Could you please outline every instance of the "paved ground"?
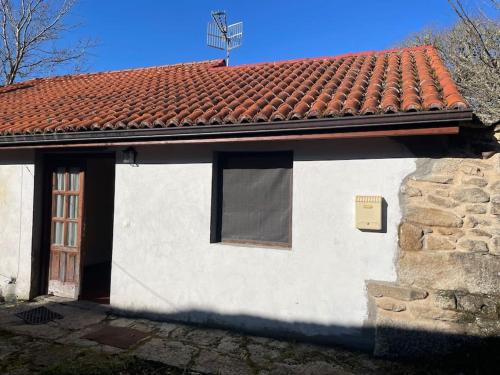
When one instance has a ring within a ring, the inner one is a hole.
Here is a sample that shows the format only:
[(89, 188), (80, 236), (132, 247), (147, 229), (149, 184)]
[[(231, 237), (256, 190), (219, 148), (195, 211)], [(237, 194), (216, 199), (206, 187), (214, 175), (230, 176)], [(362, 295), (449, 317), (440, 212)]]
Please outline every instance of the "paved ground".
[[(213, 329), (207, 329), (179, 324), (163, 323), (139, 319), (129, 319), (115, 316), (104, 306), (81, 302), (77, 303), (51, 297), (34, 302), (19, 304), (15, 306), (0, 305), (0, 374), (28, 374), (32, 373), (53, 374), (251, 374), (426, 374), (458, 373), (454, 369), (421, 363), (410, 364), (371, 358), (366, 354), (346, 350), (237, 334), (233, 332)], [(129, 327), (148, 333), (147, 338), (126, 350), (100, 344), (81, 337), (107, 325), (121, 327)], [(40, 325), (27, 325), (13, 313), (44, 305), (63, 315), (63, 319)], [(459, 373), (477, 373), (465, 370)]]

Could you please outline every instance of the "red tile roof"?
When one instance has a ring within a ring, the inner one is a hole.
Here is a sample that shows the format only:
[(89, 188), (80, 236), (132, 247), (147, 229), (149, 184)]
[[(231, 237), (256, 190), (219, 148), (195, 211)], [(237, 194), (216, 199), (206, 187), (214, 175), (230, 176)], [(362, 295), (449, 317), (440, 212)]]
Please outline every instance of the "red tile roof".
[(347, 54), (342, 56), (225, 67), (223, 61), (213, 61), (110, 72), (73, 75), (32, 80), (0, 88), (0, 135), (23, 134), (137, 128), (193, 126), (266, 122), (345, 116), (360, 116), (413, 111), (450, 110), (467, 109), (468, 105), (460, 93), (435, 49), (428, 46), (414, 48)]

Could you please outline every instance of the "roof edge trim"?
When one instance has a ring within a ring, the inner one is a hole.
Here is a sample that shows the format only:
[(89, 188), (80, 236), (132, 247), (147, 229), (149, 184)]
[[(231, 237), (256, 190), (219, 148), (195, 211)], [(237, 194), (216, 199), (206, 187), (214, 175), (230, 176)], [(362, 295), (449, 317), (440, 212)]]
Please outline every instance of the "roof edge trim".
[(184, 137), (200, 138), (218, 136), (246, 136), (287, 133), (292, 134), (298, 134), (313, 131), (343, 131), (347, 129), (378, 127), (385, 126), (389, 127), (398, 126), (428, 126), (433, 124), (437, 127), (447, 124), (453, 123), (459, 126), (472, 125), (473, 115), (472, 110), (465, 110), (418, 112), (357, 116), (349, 117), (312, 119), (272, 122), (266, 122), (230, 125), (189, 126), (170, 128), (133, 129), (115, 130), (104, 130), (81, 132), (69, 132), (27, 135), (0, 136), (0, 147), (11, 145), (25, 145), (66, 143), (116, 141), (133, 139), (137, 140), (172, 139)]
[(440, 135), (454, 135), (459, 134), (460, 130), (459, 126), (444, 126), (440, 127), (426, 127), (384, 130), (361, 130), (341, 132), (330, 132), (303, 134), (281, 135), (262, 135), (242, 137), (229, 137), (209, 138), (195, 139), (197, 138), (141, 141), (122, 141), (102, 143), (79, 143), (19, 146), (6, 146), (0, 147), (0, 151), (5, 150), (40, 149), (45, 151), (50, 150), (72, 149), (83, 150), (93, 150), (97, 149), (105, 152), (117, 148), (143, 146), (188, 145), (238, 143), (272, 142), (281, 141), (305, 141), (326, 140), (345, 139), (368, 138), (393, 137), (423, 136)]

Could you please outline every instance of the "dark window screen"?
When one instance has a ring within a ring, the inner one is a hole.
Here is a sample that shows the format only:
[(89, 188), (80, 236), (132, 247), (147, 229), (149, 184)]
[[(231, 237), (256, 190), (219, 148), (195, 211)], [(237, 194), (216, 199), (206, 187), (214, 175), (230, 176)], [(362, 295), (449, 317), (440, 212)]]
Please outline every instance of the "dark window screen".
[(292, 170), (293, 158), (291, 152), (267, 152), (263, 153), (229, 153), (221, 155), (219, 167), (219, 221), (219, 241), (228, 241), (272, 243), (287, 245), (291, 243), (291, 214)]

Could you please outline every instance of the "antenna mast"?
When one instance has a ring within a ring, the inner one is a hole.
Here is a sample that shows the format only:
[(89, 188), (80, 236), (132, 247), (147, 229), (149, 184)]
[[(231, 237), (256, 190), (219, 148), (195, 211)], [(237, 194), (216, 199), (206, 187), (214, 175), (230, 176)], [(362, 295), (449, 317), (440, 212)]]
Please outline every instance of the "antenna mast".
[(231, 25), (227, 25), (227, 17), (225, 11), (212, 11), (211, 14), (213, 21), (208, 23), (207, 32), (207, 45), (210, 47), (226, 51), (226, 66), (229, 66), (229, 62), (230, 52), (232, 49), (240, 47), (242, 43), (243, 31), (243, 23), (239, 22)]

